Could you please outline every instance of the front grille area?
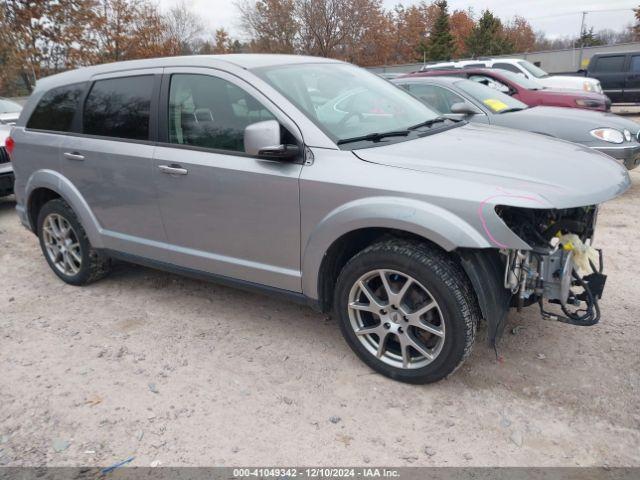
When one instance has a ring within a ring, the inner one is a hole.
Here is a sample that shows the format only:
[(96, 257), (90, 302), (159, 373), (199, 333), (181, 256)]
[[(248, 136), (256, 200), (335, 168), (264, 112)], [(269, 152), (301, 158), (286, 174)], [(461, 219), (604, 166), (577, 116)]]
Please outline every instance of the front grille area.
[(6, 150), (5, 147), (0, 147), (0, 164), (8, 163), (10, 162), (10, 158), (9, 155)]

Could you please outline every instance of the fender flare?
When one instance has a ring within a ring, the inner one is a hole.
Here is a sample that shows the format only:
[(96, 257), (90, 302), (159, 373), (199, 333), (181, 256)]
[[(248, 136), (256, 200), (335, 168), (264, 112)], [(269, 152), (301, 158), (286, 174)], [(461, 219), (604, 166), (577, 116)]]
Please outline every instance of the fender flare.
[[(68, 203), (78, 217), (84, 229), (91, 244), (95, 248), (104, 248), (101, 233), (101, 228), (97, 219), (91, 210), (88, 204), (81, 194), (68, 178), (53, 170), (45, 169), (41, 169), (36, 171), (30, 176), (25, 188), (27, 217), (31, 223), (31, 204), (33, 192), (40, 188), (46, 188), (56, 193)], [(31, 225), (33, 231), (35, 231), (35, 225)]]
[(332, 244), (346, 234), (358, 230), (369, 228), (384, 228), (408, 232), (429, 240), (447, 251), (462, 247), (479, 249), (492, 247), (482, 234), (461, 218), (451, 212), (431, 204), (413, 199), (397, 197), (369, 197), (344, 204), (329, 213), (317, 224), (309, 236), (302, 254), (302, 289), (304, 294), (316, 301), (319, 297), (319, 276), (323, 259)]

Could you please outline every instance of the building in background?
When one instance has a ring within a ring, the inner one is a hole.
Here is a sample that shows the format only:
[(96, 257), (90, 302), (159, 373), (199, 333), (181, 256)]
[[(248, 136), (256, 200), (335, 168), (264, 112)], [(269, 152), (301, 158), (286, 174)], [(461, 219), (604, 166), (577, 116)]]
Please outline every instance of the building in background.
[[(622, 53), (640, 51), (640, 42), (634, 42), (621, 44), (604, 46), (583, 47), (582, 63), (580, 60), (580, 48), (570, 49), (555, 50), (496, 56), (491, 58), (498, 58), (502, 57), (526, 59), (548, 72), (553, 74), (566, 73), (572, 73), (586, 69), (589, 61), (593, 55), (600, 53)], [(407, 73), (418, 70), (423, 66), (423, 63), (412, 63), (408, 64), (372, 67), (371, 66), (370, 70), (376, 73)]]

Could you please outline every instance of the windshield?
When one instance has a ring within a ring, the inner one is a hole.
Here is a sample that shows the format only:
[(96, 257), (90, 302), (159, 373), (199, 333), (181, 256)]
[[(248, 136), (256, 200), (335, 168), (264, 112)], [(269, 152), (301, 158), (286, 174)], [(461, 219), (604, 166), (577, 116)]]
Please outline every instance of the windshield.
[(494, 89), (473, 81), (467, 80), (461, 80), (455, 83), (455, 86), (468, 94), (473, 98), (484, 105), (495, 113), (504, 113), (510, 111), (522, 110), (528, 108), (527, 105), (513, 98)]
[[(409, 93), (372, 73), (349, 64), (328, 64), (298, 64), (258, 69), (256, 73), (260, 76), (300, 109), (304, 113), (335, 142), (363, 136), (405, 130), (412, 126), (437, 118), (439, 114), (429, 108)], [(407, 137), (397, 137), (396, 142)]]
[(507, 78), (514, 83), (528, 90), (539, 90), (543, 88), (541, 84), (534, 80), (529, 79), (520, 74), (505, 70), (500, 70), (500, 74)]
[(18, 104), (14, 102), (4, 99), (0, 99), (0, 114), (9, 113), (19, 113), (22, 109), (22, 107)]
[(542, 78), (547, 77), (550, 75), (549, 74), (540, 68), (531, 63), (527, 61), (519, 61), (518, 64), (520, 65), (532, 75), (537, 78)]

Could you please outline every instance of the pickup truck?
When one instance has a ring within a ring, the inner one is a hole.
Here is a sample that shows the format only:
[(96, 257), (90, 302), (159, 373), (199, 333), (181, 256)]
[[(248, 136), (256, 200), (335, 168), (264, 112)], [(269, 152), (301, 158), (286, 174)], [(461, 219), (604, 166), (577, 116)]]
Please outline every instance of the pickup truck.
[(640, 102), (640, 51), (638, 52), (632, 52), (597, 54), (592, 57), (589, 63), (586, 73), (587, 77), (598, 79), (605, 94), (610, 98), (613, 103), (635, 103)]

